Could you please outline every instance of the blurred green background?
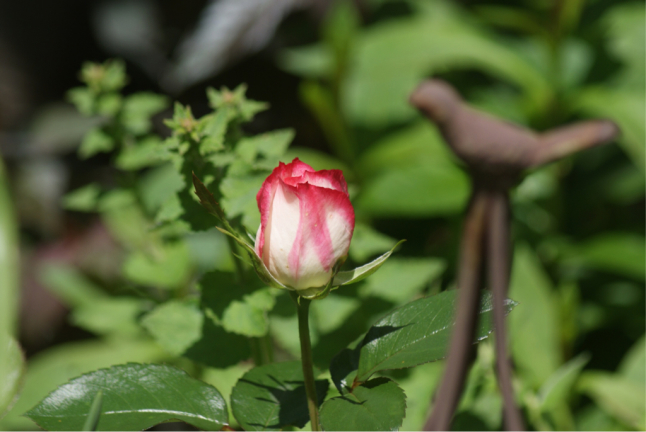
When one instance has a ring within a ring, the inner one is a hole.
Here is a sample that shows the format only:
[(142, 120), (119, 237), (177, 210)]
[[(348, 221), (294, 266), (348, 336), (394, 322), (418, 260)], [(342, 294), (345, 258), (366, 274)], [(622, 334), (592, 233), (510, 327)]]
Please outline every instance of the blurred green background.
[[(197, 118), (209, 112), (205, 88), (248, 84), (247, 96), (271, 105), (242, 128), (250, 135), (290, 127), (279, 139), (293, 144), (279, 157), (286, 162), (297, 156), (317, 169), (342, 168), (347, 179), (358, 219), (349, 264), (360, 264), (390, 248), (398, 238), (408, 240), (392, 259), (367, 282), (343, 288), (313, 306), (314, 357), (323, 371), (328, 369), (330, 359), (390, 308), (453, 286), (463, 210), (469, 195), (470, 182), (433, 127), (407, 104), (408, 93), (425, 77), (438, 76), (453, 84), (469, 103), (485, 111), (540, 131), (580, 119), (603, 117), (616, 121), (623, 131), (617, 141), (528, 173), (512, 194), (514, 253), (511, 298), (521, 303), (509, 316), (510, 348), (516, 371), (514, 385), (529, 427), (539, 430), (638, 430), (646, 428), (645, 301), (645, 14), (643, 1), (603, 0), (326, 1), (322, 0), (116, 1), (0, 2), (0, 334), (16, 334), (28, 361), (21, 395), (0, 423), (0, 430), (32, 429), (35, 425), (21, 415), (55, 387), (86, 371), (129, 361), (174, 363), (218, 387), (225, 397), (255, 355), (240, 334), (271, 343), (276, 361), (299, 357), (295, 314), (284, 292), (238, 303), (254, 310), (255, 324), (243, 328), (212, 327), (232, 348), (217, 357), (199, 342), (209, 327), (196, 306), (184, 303), (203, 276), (232, 271), (227, 242), (213, 230), (190, 232), (149, 231), (165, 220), (158, 213), (178, 187), (172, 169), (102, 152), (84, 159), (76, 155), (86, 133), (97, 128), (97, 117), (84, 117), (66, 100), (66, 90), (77, 86), (81, 62), (123, 58), (130, 79), (123, 93), (154, 92), (168, 96), (131, 104), (134, 136), (166, 138), (170, 132), (162, 120), (172, 115), (169, 99), (190, 105)], [(492, 345), (481, 343), (453, 428), (493, 430), (501, 429), (501, 401), (495, 382)], [(408, 395), (404, 430), (420, 429), (444, 364), (440, 362), (393, 373)], [(254, 196), (265, 175), (255, 173), (220, 184), (225, 211), (254, 234), (259, 222)], [(0, 379), (4, 365), (19, 359), (15, 346), (0, 339)], [(173, 333), (173, 317), (193, 323)], [(0, 414), (6, 395), (0, 387)]]

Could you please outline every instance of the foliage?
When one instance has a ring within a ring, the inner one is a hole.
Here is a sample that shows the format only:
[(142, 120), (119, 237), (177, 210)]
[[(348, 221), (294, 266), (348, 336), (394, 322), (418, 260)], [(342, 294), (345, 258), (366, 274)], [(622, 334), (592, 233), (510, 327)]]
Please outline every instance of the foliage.
[[(313, 149), (289, 148), (295, 132), (285, 129), (250, 136), (247, 124), (268, 105), (247, 98), (245, 86), (206, 90), (210, 109), (199, 117), (190, 107), (176, 102), (164, 136), (152, 127), (170, 101), (164, 96), (147, 92), (124, 95), (128, 79), (121, 61), (84, 65), (80, 77), (85, 86), (70, 90), (68, 98), (93, 123), (77, 151), (82, 160), (107, 155), (115, 168), (114, 181), (90, 183), (66, 195), (62, 204), (71, 211), (98, 215), (124, 253), (119, 275), (105, 279), (62, 264), (36, 269), (40, 279), (71, 311), (69, 322), (94, 335), (94, 339), (55, 346), (29, 359), (26, 366), (13, 337), (17, 266), (0, 253), (0, 429), (31, 429), (34, 421), (50, 429), (81, 428), (88, 419), (97, 391), (103, 392), (97, 429), (145, 427), (171, 419), (181, 419), (203, 429), (218, 429), (225, 424), (251, 429), (308, 428), (299, 347), (296, 312), (287, 293), (257, 279), (247, 247), (260, 222), (254, 195), (272, 168), (297, 156), (317, 169), (343, 167), (358, 220), (346, 270), (381, 255), (388, 257), (401, 237), (409, 240), (372, 277), (358, 280), (371, 271), (340, 272), (338, 284), (357, 278), (312, 304), (311, 328), (322, 424), (327, 430), (421, 428), (442, 371), (455, 297), (454, 282), (460, 218), (470, 192), (468, 177), (447, 150), (438, 131), (406, 104), (409, 92), (423, 77), (436, 74), (456, 85), (469, 103), (493, 114), (541, 130), (589, 116), (611, 117), (624, 131), (618, 142), (528, 173), (512, 194), (515, 249), (509, 297), (518, 303), (508, 317), (516, 394), (530, 428), (539, 430), (644, 429), (644, 89), (644, 6), (635, 2), (599, 2), (595, 5), (546, 10), (542, 1), (513, 6), (501, 1), (461, 7), (451, 1), (370, 1), (362, 16), (351, 2), (336, 2), (327, 13), (316, 44), (283, 49), (276, 58), (281, 69), (300, 78), (300, 99), (321, 127), (332, 156)], [(492, 343), (482, 340), (452, 427), (456, 429), (500, 430), (502, 401), (497, 388)], [(15, 222), (5, 214), (4, 177), (0, 168), (0, 239), (0, 247), (15, 247)], [(176, 386), (142, 386), (142, 372), (160, 380), (172, 379)], [(479, 335), (488, 335), (490, 306), (484, 298)], [(134, 385), (127, 410), (116, 382)], [(75, 395), (64, 409), (54, 403), (72, 390)], [(179, 403), (172, 390), (195, 399)], [(219, 205), (210, 209), (220, 222), (199, 204)], [(51, 415), (64, 415), (65, 421), (57, 425)]]

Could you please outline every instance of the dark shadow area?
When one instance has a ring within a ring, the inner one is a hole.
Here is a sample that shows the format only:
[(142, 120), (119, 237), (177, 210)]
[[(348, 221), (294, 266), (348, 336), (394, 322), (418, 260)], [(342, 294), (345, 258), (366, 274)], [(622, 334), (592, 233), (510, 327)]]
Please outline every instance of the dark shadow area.
[[(265, 428), (279, 429), (288, 425), (292, 425), (301, 428), (305, 426), (309, 420), (306, 392), (303, 381), (294, 381), (288, 380), (282, 381), (271, 375), (266, 376), (275, 382), (276, 386), (272, 386), (252, 381), (244, 378), (239, 380), (239, 383), (246, 383), (267, 392), (267, 397), (257, 396), (254, 399), (260, 404), (266, 403), (278, 406), (278, 424), (268, 425), (258, 423), (249, 423), (249, 425)], [(318, 380), (315, 382), (319, 406), (322, 404), (329, 387), (329, 381), (325, 380)]]

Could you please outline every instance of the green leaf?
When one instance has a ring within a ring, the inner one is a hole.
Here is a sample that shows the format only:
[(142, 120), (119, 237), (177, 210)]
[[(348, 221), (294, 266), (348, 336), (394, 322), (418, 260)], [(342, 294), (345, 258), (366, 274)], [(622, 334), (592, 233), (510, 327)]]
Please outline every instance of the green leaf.
[(229, 332), (252, 337), (262, 337), (268, 332), (268, 322), (266, 312), (272, 308), (275, 300), (271, 292), (266, 288), (250, 292), (251, 284), (242, 285), (236, 282), (232, 274), (215, 271), (204, 275), (200, 282), (202, 293), (202, 306), (214, 314), (218, 322)]
[(509, 296), (518, 302), (517, 310), (509, 316), (508, 323), (511, 351), (515, 363), (519, 371), (532, 386), (536, 389), (540, 388), (558, 368), (562, 364), (560, 339), (558, 328), (558, 311), (551, 283), (533, 251), (524, 243), (516, 247), (512, 268)]
[(625, 431), (627, 430), (626, 426), (608, 414), (603, 410), (594, 404), (590, 404), (580, 410), (576, 414), (576, 430), (583, 431)]
[(251, 357), (249, 339), (245, 337), (225, 331), (220, 325), (216, 325), (211, 319), (204, 319), (200, 339), (185, 351), (182, 356), (207, 366), (218, 368), (224, 368), (238, 364), (242, 361), (246, 361)]
[(266, 174), (243, 176), (239, 177), (226, 176), (222, 181), (220, 187), (223, 196), (222, 205), (228, 217), (232, 219), (242, 215), (242, 222), (247, 231), (255, 233), (260, 225), (260, 214), (256, 200), (256, 196), (267, 176)]
[(204, 156), (224, 149), (224, 139), (230, 116), (230, 110), (224, 106), (218, 110), (214, 115), (209, 117), (204, 120), (206, 123), (204, 127), (203, 134), (204, 135), (200, 142), (199, 149), (200, 154)]
[(361, 156), (359, 163), (359, 168), (362, 174), (368, 177), (374, 177), (384, 172), (396, 169), (408, 169), (415, 166), (435, 166), (452, 167), (456, 170), (460, 170), (455, 164), (453, 155), (445, 143), (438, 128), (427, 121), (423, 120), (403, 129), (385, 136), (370, 146)]
[(360, 353), (365, 336), (351, 343), (348, 347), (339, 352), (331, 361), (330, 368), (331, 377), (339, 393), (346, 394), (351, 391), (355, 384), (359, 363)]
[(101, 190), (100, 186), (96, 183), (91, 183), (67, 194), (63, 197), (62, 204), (65, 209), (83, 212), (88, 212), (95, 211)]
[(6, 414), (16, 400), (22, 384), (22, 380), (25, 370), (25, 362), (23, 354), (16, 340), (7, 334), (0, 334), (0, 419)]
[(224, 223), (226, 220), (224, 213), (211, 192), (207, 188), (194, 173), (192, 174), (193, 184), (195, 188), (195, 192), (199, 199), (202, 206), (211, 214), (217, 218)]
[(88, 410), (98, 391), (103, 391), (103, 402), (97, 430), (143, 430), (165, 421), (177, 419), (206, 430), (218, 430), (228, 423), (226, 402), (215, 388), (191, 377), (183, 371), (171, 366), (150, 364), (146, 365), (130, 363), (92, 372), (81, 376), (58, 388), (31, 410), (25, 414), (42, 427), (51, 430), (80, 430), (84, 423)]
[(103, 398), (103, 393), (100, 389), (96, 394), (89, 411), (85, 422), (82, 429), (84, 431), (96, 431), (97, 429), (100, 418)]
[(565, 264), (579, 264), (602, 271), (606, 271), (625, 276), (641, 281), (645, 281), (646, 267), (646, 247), (644, 237), (633, 233), (604, 233), (596, 236), (584, 243), (576, 246), (565, 258)]
[(374, 296), (398, 304), (408, 301), (418, 294), (445, 271), (446, 265), (445, 260), (432, 258), (392, 258), (384, 263), (380, 271), (368, 278), (359, 288), (359, 295), (364, 296)]
[(285, 152), (294, 137), (294, 131), (290, 129), (283, 129), (244, 138), (239, 141), (235, 147), (235, 151), (244, 162), (253, 165), (256, 161), (261, 154), (266, 160), (263, 168), (271, 169), (275, 167), (279, 159)]
[(123, 272), (125, 277), (134, 282), (142, 285), (168, 289), (175, 289), (184, 286), (188, 281), (192, 273), (192, 264), (187, 245), (182, 241), (170, 243), (161, 245), (157, 249), (154, 254), (147, 254), (142, 251), (133, 251), (126, 259), (123, 266)]
[(238, 258), (232, 257), (226, 237), (215, 228), (202, 232), (190, 233), (184, 238), (190, 251), (192, 259), (200, 273), (208, 272), (214, 270), (227, 271), (234, 272), (234, 264), (233, 260)]
[(346, 285), (358, 282), (366, 278), (377, 271), (387, 260), (398, 246), (406, 240), (401, 240), (389, 251), (379, 257), (371, 262), (362, 266), (356, 268), (350, 271), (344, 271), (338, 272), (333, 281), (333, 286), (337, 286)]
[(76, 269), (67, 265), (57, 264), (48, 264), (39, 269), (38, 276), (39, 281), (67, 305), (73, 307), (95, 304), (106, 299), (107, 295), (100, 287), (96, 285)]
[(631, 348), (622, 360), (619, 366), (618, 371), (622, 376), (646, 388), (646, 336), (642, 336)]
[(156, 136), (149, 136), (131, 145), (124, 146), (115, 161), (115, 165), (120, 169), (125, 170), (138, 170), (145, 167), (157, 165), (165, 161), (161, 158), (161, 153), (162, 139)]
[(225, 398), (226, 399), (229, 412), (230, 427), (234, 429), (241, 429), (232, 413), (231, 406), (231, 400), (230, 396), (233, 388), (240, 378), (254, 366), (251, 362), (237, 364), (226, 368), (205, 368), (202, 373), (200, 379), (218, 389)]
[(99, 128), (96, 128), (87, 133), (84, 138), (78, 151), (79, 157), (82, 159), (86, 159), (100, 152), (109, 152), (114, 149), (115, 143), (112, 137)]
[(287, 49), (285, 49), (278, 53), (277, 61), (280, 68), (295, 75), (307, 78), (328, 78), (332, 76), (335, 65), (333, 53), (327, 45), (319, 44), (309, 46)]
[(122, 104), (122, 98), (120, 94), (116, 93), (108, 93), (100, 96), (96, 99), (96, 103), (95, 107), (98, 114), (103, 116), (109, 118), (115, 117), (121, 108)]
[(280, 282), (269, 272), (264, 263), (256, 253), (253, 247), (237, 235), (229, 231), (216, 227), (221, 232), (231, 237), (241, 246), (247, 251), (255, 270), (261, 281), (270, 286), (277, 288), (286, 289), (286, 287)]
[(574, 385), (585, 365), (589, 362), (590, 356), (586, 354), (581, 354), (561, 366), (545, 383), (539, 391), (539, 395), (540, 407), (543, 412), (551, 411), (559, 407), (567, 405), (568, 398)]
[(646, 126), (643, 119), (646, 115), (644, 92), (635, 92), (632, 88), (625, 89), (609, 88), (605, 86), (587, 87), (577, 94), (574, 100), (574, 108), (588, 115), (608, 118), (616, 122), (620, 128), (621, 134), (617, 139), (617, 141), (633, 162), (642, 172), (646, 171)]
[(190, 347), (201, 338), (204, 317), (197, 305), (188, 301), (176, 300), (172, 300), (158, 306), (142, 318), (141, 324), (155, 339), (159, 344), (172, 354), (178, 356), (182, 354)]
[(107, 341), (91, 340), (59, 345), (39, 353), (29, 359), (23, 387), (19, 399), (7, 416), (0, 421), (0, 430), (32, 430), (35, 426), (30, 420), (21, 416), (24, 412), (33, 407), (51, 392), (72, 378), (96, 369), (127, 362), (152, 362), (167, 359), (166, 355), (151, 340), (123, 339)]
[(429, 216), (454, 213), (462, 209), (468, 197), (469, 189), (469, 182), (464, 172), (455, 164), (454, 159), (437, 129), (426, 121), (391, 134), (380, 140), (363, 153), (359, 163), (359, 170), (368, 178), (356, 201), (357, 210), (363, 210), (374, 216), (383, 217), (393, 216), (402, 217)]
[(104, 92), (117, 91), (127, 84), (128, 78), (125, 72), (125, 64), (120, 60), (110, 59), (101, 64), (90, 62), (85, 62), (82, 67), (80, 74), (80, 79), (96, 92)]
[[(637, 2), (632, 3), (618, 4), (610, 9), (603, 15), (603, 19), (607, 33), (606, 41), (610, 52), (624, 64), (624, 68), (616, 79), (616, 84), (626, 89), (639, 89), (643, 90), (644, 86), (645, 65), (646, 61), (645, 48), (646, 28), (642, 19), (645, 13), (644, 4)], [(637, 90), (635, 93), (644, 93)]]
[(607, 412), (634, 428), (638, 430), (643, 430), (646, 426), (646, 411), (644, 407), (646, 404), (646, 394), (644, 387), (619, 375), (605, 372), (590, 371), (582, 374), (578, 384), (579, 390), (585, 393)]
[[(341, 354), (347, 361), (337, 362), (337, 366), (343, 366), (343, 373), (331, 368), (333, 379), (338, 388), (344, 389), (341, 381), (345, 380), (354, 363), (358, 364), (354, 383), (366, 382), (375, 372), (391, 369), (401, 369), (444, 358), (447, 352), (451, 330), (454, 324), (455, 311), (457, 304), (458, 290), (449, 290), (436, 295), (416, 300), (398, 308), (381, 319), (372, 326), (358, 346), (353, 350), (344, 350)], [(486, 338), (492, 330), (492, 308), (491, 295), (486, 291), (482, 297), (479, 313), (479, 319), (475, 337), (477, 341)], [(510, 300), (506, 300), (506, 312), (509, 313), (516, 303)]]
[[(248, 372), (241, 378), (233, 389), (231, 396), (232, 411), (240, 424), (245, 430), (279, 430), (289, 425), (303, 428), (309, 419), (305, 389), (303, 382), (302, 366), (300, 361), (291, 361), (266, 365), (255, 368)], [(323, 401), (327, 392), (329, 384), (328, 380), (318, 380), (316, 384), (318, 399), (319, 403)]]
[(321, 408), (320, 419), (323, 430), (353, 431), (358, 430), (397, 430), (401, 426), (406, 413), (406, 396), (401, 388), (393, 381), (387, 378), (382, 377), (374, 379), (354, 388), (352, 392), (340, 397), (333, 398), (325, 402)]
[(409, 94), (422, 79), (436, 72), (466, 68), (475, 69), (519, 87), (534, 106), (543, 106), (551, 95), (550, 82), (515, 50), (503, 41), (498, 40), (474, 26), (451, 2), (418, 3), (418, 8), (426, 11), (377, 24), (362, 32), (356, 41), (342, 96), (342, 108), (347, 117), (352, 121), (368, 127), (384, 127), (391, 124), (403, 122), (415, 116), (415, 111), (407, 102)]
[(268, 332), (268, 324), (266, 314), (261, 310), (245, 302), (233, 301), (225, 311), (223, 315), (223, 326), (227, 331), (253, 337), (262, 337)]
[(304, 103), (314, 115), (321, 126), (325, 135), (327, 141), (330, 145), (335, 155), (346, 162), (350, 162), (354, 157), (353, 143), (347, 126), (342, 114), (339, 110), (337, 101), (331, 89), (316, 81), (303, 81), (300, 86), (299, 90), (301, 99)]
[(148, 214), (154, 214), (167, 201), (172, 197), (176, 197), (176, 193), (183, 189), (185, 185), (184, 181), (180, 173), (179, 174), (170, 162), (166, 164), (152, 168), (144, 173), (138, 180), (137, 185), (137, 190), (143, 205)]
[(150, 131), (152, 127), (151, 116), (168, 107), (169, 102), (166, 96), (148, 92), (139, 92), (131, 95), (124, 99), (121, 121), (124, 127), (131, 133), (137, 135), (141, 135)]
[(239, 116), (242, 121), (250, 121), (255, 115), (255, 114), (268, 108), (267, 103), (247, 99), (245, 95), (247, 87), (246, 84), (241, 84), (232, 91), (225, 87), (218, 91), (212, 88), (207, 88), (207, 96), (211, 107), (215, 109), (219, 109), (223, 107), (229, 107), (235, 110), (231, 115)]
[(131, 297), (107, 297), (95, 302), (81, 305), (74, 308), (71, 314), (71, 323), (77, 326), (99, 335), (115, 335), (134, 336), (141, 332), (136, 320), (145, 307), (145, 302), (139, 299)]
[(77, 87), (69, 90), (66, 95), (67, 100), (74, 104), (77, 110), (83, 115), (88, 116), (94, 114), (94, 106), (96, 95), (89, 89), (85, 87)]
[(99, 201), (98, 208), (101, 214), (103, 220), (113, 237), (122, 245), (127, 249), (146, 250), (151, 249), (150, 221), (146, 217), (142, 209), (137, 203), (135, 195), (133, 191), (121, 189), (113, 189), (103, 195)]
[(415, 166), (407, 168), (389, 170), (367, 182), (356, 201), (357, 211), (363, 211), (375, 217), (426, 217), (456, 213), (462, 210), (466, 204), (470, 189), (467, 175), (453, 167), (445, 166)]

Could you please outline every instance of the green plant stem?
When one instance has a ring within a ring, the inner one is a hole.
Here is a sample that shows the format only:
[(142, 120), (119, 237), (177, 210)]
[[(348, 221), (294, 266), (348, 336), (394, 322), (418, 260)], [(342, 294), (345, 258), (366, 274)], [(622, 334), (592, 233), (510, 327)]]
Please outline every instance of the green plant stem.
[(311, 301), (304, 298), (299, 298), (298, 294), (294, 292), (289, 292), (296, 304), (298, 314), (299, 334), (300, 339), (303, 373), (311, 424), (312, 431), (320, 431), (319, 422), (318, 404), (313, 371), (313, 362), (309, 328), (309, 308)]
[(232, 259), (234, 263), (236, 279), (237, 279), (238, 283), (243, 284), (244, 282), (244, 276), (245, 270), (243, 264), (240, 259), (236, 255), (237, 246), (236, 242), (231, 236), (225, 235), (227, 240), (231, 255)]
[(251, 349), (252, 357), (256, 365), (259, 366), (272, 363), (273, 361), (273, 350), (271, 337), (268, 333), (267, 335), (260, 337), (253, 337), (249, 338)]

